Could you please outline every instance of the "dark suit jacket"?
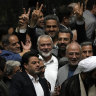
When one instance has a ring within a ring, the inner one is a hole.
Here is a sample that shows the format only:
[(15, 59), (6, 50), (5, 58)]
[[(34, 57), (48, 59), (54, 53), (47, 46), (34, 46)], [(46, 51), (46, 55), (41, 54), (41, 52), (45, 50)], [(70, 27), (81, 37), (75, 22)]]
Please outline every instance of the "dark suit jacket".
[(79, 78), (79, 74), (75, 75), (68, 79), (62, 84), (60, 94), (59, 96), (81, 96), (80, 85)]
[[(26, 72), (21, 72), (17, 73), (17, 74), (13, 76), (12, 81), (12, 83), (10, 87), (10, 96), (37, 96), (36, 93), (35, 89), (32, 82)], [(44, 96), (50, 96), (49, 90), (47, 84), (46, 80), (45, 79), (39, 78), (39, 81), (42, 87), (44, 92)]]
[(0, 96), (9, 96), (9, 91), (7, 85), (2, 81), (4, 80), (0, 80)]

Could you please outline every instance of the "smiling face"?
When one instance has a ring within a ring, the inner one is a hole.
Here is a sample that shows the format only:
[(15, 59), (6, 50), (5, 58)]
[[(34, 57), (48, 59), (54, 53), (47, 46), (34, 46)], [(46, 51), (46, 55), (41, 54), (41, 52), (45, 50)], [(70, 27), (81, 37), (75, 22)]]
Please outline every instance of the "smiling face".
[(9, 44), (7, 48), (7, 50), (11, 51), (15, 53), (20, 53), (21, 52), (20, 47), (19, 41), (17, 36), (13, 35), (11, 36), (10, 36), (9, 40)]
[(58, 25), (56, 20), (50, 19), (51, 20), (47, 20), (45, 26), (45, 33), (51, 37), (51, 38), (55, 38), (53, 37), (57, 36), (59, 29)]
[(52, 47), (52, 43), (51, 39), (47, 37), (48, 38), (45, 37), (41, 37), (43, 38), (40, 38), (38, 46), (38, 49), (41, 55), (45, 57), (49, 57), (51, 54)]
[(70, 33), (63, 33), (59, 32), (58, 37), (58, 46), (60, 50), (66, 50), (66, 46), (70, 43)]
[(81, 58), (81, 54), (79, 45), (76, 43), (71, 43), (66, 50), (66, 55), (68, 58), (70, 64), (73, 65), (73, 66), (78, 64)]
[(42, 12), (40, 12), (37, 22), (37, 25), (42, 28), (44, 27), (44, 17)]

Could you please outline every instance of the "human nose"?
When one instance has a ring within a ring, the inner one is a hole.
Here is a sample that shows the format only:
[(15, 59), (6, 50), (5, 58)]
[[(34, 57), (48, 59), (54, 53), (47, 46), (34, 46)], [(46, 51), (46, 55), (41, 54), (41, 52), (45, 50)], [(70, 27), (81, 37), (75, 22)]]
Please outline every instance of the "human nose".
[(76, 54), (74, 52), (73, 57), (74, 58), (76, 58)]
[(86, 56), (89, 57), (89, 52), (88, 53), (87, 51)]
[(50, 29), (50, 31), (53, 31), (54, 28), (51, 26)]
[(42, 17), (41, 20), (44, 20), (44, 17)]
[(65, 43), (64, 38), (63, 40), (62, 38), (61, 43)]
[(39, 60), (38, 62), (36, 62), (37, 65), (41, 65), (40, 64)]
[(46, 45), (43, 47), (47, 49), (48, 47), (48, 45)]

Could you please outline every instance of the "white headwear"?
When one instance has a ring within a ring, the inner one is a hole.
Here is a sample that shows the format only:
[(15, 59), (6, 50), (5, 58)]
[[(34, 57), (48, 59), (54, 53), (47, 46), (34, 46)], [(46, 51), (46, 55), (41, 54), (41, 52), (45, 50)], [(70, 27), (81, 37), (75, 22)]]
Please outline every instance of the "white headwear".
[(87, 58), (80, 61), (78, 65), (78, 69), (82, 72), (88, 72), (96, 68), (96, 56), (91, 56)]

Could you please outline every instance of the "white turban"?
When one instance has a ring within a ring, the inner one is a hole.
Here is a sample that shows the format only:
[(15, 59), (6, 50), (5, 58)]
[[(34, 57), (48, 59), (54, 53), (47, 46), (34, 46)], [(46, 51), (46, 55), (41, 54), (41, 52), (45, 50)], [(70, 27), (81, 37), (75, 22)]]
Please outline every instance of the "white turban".
[(96, 68), (96, 56), (91, 56), (87, 58), (80, 61), (78, 65), (78, 69), (82, 72), (88, 72)]

